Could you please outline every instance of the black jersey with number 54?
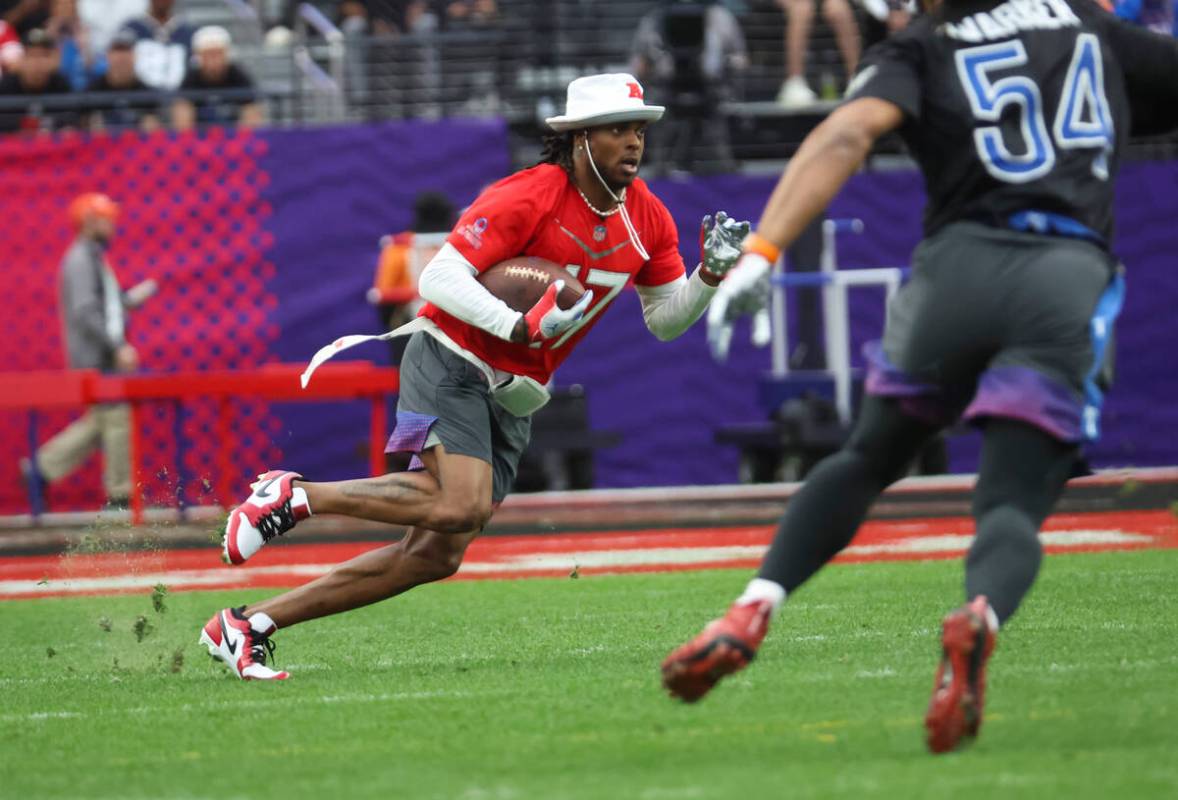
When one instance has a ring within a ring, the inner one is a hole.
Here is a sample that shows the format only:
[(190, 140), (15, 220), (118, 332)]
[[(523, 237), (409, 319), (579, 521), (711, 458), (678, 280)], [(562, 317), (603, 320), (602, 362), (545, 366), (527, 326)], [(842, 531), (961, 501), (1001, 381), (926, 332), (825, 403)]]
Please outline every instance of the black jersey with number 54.
[(952, 221), (971, 219), (1002, 225), (1019, 212), (1038, 211), (1070, 218), (1107, 239), (1111, 236), (1113, 187), (1123, 146), (1131, 131), (1144, 134), (1178, 126), (1178, 42), (1131, 26), (1100, 9), (1092, 0), (966, 0), (944, 4), (937, 12), (919, 17), (904, 31), (870, 49), (847, 91), (848, 101), (870, 96), (889, 101), (906, 113), (900, 133), (924, 172), (928, 196), (924, 219), (926, 236)]

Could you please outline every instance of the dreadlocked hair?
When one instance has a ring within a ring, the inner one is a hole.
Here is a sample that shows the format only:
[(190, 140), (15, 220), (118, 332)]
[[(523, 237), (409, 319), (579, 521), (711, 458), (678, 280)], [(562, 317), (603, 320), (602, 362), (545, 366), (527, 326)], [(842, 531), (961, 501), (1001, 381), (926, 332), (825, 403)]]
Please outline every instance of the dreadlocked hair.
[(559, 166), (572, 175), (574, 169), (573, 160), (573, 132), (566, 132), (545, 133), (542, 139), (542, 152), (538, 164), (554, 164)]

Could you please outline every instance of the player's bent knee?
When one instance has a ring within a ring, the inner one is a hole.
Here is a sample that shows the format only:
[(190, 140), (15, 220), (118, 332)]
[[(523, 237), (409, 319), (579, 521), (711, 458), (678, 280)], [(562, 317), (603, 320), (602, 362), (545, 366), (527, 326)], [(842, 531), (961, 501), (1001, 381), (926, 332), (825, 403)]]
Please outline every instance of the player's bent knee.
[(441, 533), (458, 534), (481, 530), (489, 520), (492, 512), (491, 504), (474, 501), (447, 501), (439, 504), (424, 527)]

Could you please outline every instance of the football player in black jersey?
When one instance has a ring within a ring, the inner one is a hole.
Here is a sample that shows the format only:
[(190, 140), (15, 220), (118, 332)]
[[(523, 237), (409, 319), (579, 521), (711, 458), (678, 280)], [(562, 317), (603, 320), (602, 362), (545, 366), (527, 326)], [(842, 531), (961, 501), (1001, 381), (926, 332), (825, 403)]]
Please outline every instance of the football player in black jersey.
[(1178, 127), (1178, 42), (1122, 23), (1088, 0), (947, 0), (867, 53), (842, 105), (806, 139), (775, 189), (739, 264), (721, 285), (709, 315), (709, 338), (716, 356), (725, 355), (733, 318), (763, 304), (770, 266), (858, 169), (879, 136), (898, 130), (924, 174), (928, 194), (923, 240), (914, 253), (912, 278), (889, 305), (883, 340), (867, 350), (869, 370), (858, 423), (843, 449), (820, 463), (791, 500), (759, 574), (724, 616), (668, 656), (661, 669), (667, 691), (688, 702), (701, 698), (718, 680), (751, 662), (773, 616), (785, 599), (849, 543), (877, 495), (900, 477), (928, 439), (961, 416), (980, 425), (984, 439), (973, 503), (977, 534), (965, 562), (965, 605), (945, 617), (942, 629), (943, 654), (925, 721), (929, 749), (944, 753), (977, 734), (981, 722), (986, 665), (999, 627), (1013, 614), (1035, 579), (1042, 554), (1037, 532), (1070, 478), (1083, 469), (1080, 446), (1098, 436), (1110, 336), (1125, 286), (1120, 266), (1108, 250), (1114, 182), (1127, 136)]

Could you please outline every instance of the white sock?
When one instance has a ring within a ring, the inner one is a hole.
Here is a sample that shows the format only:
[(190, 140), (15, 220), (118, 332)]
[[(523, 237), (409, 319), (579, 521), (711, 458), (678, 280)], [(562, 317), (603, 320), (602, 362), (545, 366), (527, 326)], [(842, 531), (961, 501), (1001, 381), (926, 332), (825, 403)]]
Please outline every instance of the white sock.
[(736, 604), (741, 605), (753, 602), (770, 602), (772, 609), (772, 614), (776, 614), (786, 599), (786, 591), (781, 585), (769, 580), (754, 577), (750, 582), (741, 596), (737, 599)]
[(304, 489), (300, 487), (294, 487), (292, 490), (292, 497), (291, 499), (292, 507), (304, 506), (306, 509), (306, 515), (310, 516), (312, 513), (306, 493)]
[(993, 632), (997, 632), (999, 629), (999, 621), (995, 612), (992, 607), (987, 602), (986, 609), (986, 620), (988, 625)]
[(252, 630), (260, 634), (268, 635), (277, 630), (277, 625), (269, 615), (264, 612), (256, 612), (249, 617), (249, 622)]

